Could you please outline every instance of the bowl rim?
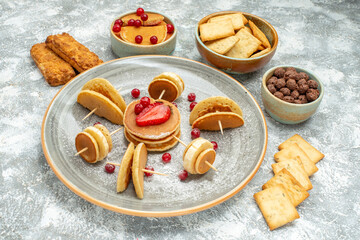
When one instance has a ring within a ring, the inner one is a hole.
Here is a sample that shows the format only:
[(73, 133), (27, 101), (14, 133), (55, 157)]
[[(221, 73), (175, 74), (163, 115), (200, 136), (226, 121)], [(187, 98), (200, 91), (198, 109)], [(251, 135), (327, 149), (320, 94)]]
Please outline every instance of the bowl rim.
[(170, 22), (174, 27), (174, 31), (171, 37), (163, 42), (158, 44), (150, 45), (140, 45), (132, 43), (127, 42), (123, 40), (116, 36), (112, 30), (114, 24), (116, 20), (130, 14), (136, 13), (136, 11), (129, 11), (127, 12), (122, 14), (115, 18), (110, 25), (110, 34), (112, 38), (113, 38), (119, 42), (132, 47), (147, 48), (153, 48), (162, 46), (168, 43), (177, 36), (177, 28), (173, 20), (166, 15), (165, 14), (154, 11), (145, 11), (145, 13), (153, 13), (162, 15), (164, 18), (169, 20)]
[[(208, 15), (199, 20), (196, 26), (195, 31), (195, 38), (197, 42), (205, 48), (205, 49), (219, 57), (221, 57), (230, 60), (242, 61), (246, 61), (260, 59), (268, 55), (273, 53), (276, 49), (278, 44), (278, 35), (274, 27), (268, 22), (264, 19), (256, 15), (250, 13), (239, 11), (218, 11), (220, 12), (215, 12)], [(207, 18), (208, 20), (211, 16), (212, 17), (220, 15), (230, 14), (233, 13), (240, 13), (246, 16), (250, 16), (258, 19), (265, 23), (271, 30), (274, 34), (274, 43), (269, 52), (263, 55), (257, 57), (251, 58), (238, 58), (230, 57), (217, 53), (214, 51), (208, 48), (201, 40), (199, 36), (199, 28), (200, 22)]]
[[(287, 106), (292, 107), (299, 108), (313, 105), (320, 104), (324, 94), (324, 88), (323, 84), (318, 76), (311, 71), (295, 65), (279, 65), (273, 67), (266, 71), (262, 78), (262, 86), (267, 94), (271, 96), (271, 98), (275, 100), (277, 103), (284, 104)], [(299, 70), (313, 76), (312, 80), (316, 80), (320, 87), (320, 92), (319, 96), (316, 100), (309, 103), (300, 104), (292, 103), (287, 102), (276, 97), (270, 92), (266, 86), (266, 81), (268, 76), (274, 72), (276, 68), (281, 68), (279, 67), (285, 68), (294, 67), (297, 71)]]

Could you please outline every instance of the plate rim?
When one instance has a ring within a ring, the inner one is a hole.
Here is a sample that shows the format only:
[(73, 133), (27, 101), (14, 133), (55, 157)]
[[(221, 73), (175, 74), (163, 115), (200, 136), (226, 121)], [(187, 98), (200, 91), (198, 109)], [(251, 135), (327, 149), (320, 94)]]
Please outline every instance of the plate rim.
[[(59, 180), (68, 188), (77, 195), (89, 202), (106, 209), (116, 212), (122, 213), (127, 215), (143, 217), (169, 217), (185, 215), (203, 211), (226, 201), (242, 190), (252, 179), (258, 171), (264, 159), (266, 153), (268, 141), (268, 132), (266, 120), (264, 114), (256, 100), (247, 88), (246, 88), (234, 78), (228, 74), (204, 63), (194, 60), (177, 56), (157, 55), (138, 55), (136, 56), (132, 56), (114, 59), (103, 63), (79, 74), (70, 81), (65, 84), (54, 96), (47, 107), (43, 119), (41, 129), (41, 143), (43, 152), (48, 164)], [(127, 59), (145, 58), (149, 57), (172, 58), (195, 62), (196, 63), (213, 69), (221, 74), (225, 75), (237, 84), (238, 84), (245, 89), (250, 97), (255, 102), (262, 117), (265, 130), (265, 141), (260, 160), (247, 178), (243, 180), (243, 182), (226, 194), (214, 200), (189, 208), (178, 210), (161, 212), (159, 211), (142, 211), (119, 207), (99, 200), (85, 193), (80, 189), (69, 181), (60, 173), (54, 165), (46, 146), (45, 141), (45, 123), (47, 120), (48, 113), (54, 101), (66, 86), (77, 79), (81, 75), (111, 62)]]

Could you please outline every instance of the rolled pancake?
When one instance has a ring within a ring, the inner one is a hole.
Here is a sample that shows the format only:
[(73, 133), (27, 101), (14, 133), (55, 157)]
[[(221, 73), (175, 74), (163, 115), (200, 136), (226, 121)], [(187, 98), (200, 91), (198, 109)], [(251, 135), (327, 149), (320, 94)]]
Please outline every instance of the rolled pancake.
[(235, 113), (229, 112), (216, 112), (214, 113), (209, 113), (203, 116), (198, 118), (193, 122), (192, 127), (193, 128), (198, 128), (202, 130), (218, 131), (220, 129), (218, 121), (221, 121), (221, 124), (223, 129), (230, 128), (234, 128), (242, 126), (244, 122), (243, 118), (239, 115)]

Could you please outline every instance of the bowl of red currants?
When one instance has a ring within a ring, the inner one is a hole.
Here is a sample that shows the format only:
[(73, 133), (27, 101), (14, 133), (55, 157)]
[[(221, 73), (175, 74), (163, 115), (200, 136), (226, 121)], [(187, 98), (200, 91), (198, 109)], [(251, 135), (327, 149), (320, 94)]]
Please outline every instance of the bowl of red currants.
[(114, 19), (110, 27), (111, 44), (113, 52), (119, 57), (123, 57), (135, 55), (150, 55), (154, 54), (159, 55), (168, 55), (172, 53), (175, 48), (176, 44), (177, 29), (175, 26), (173, 21), (165, 15), (154, 11), (146, 11), (142, 8), (138, 8), (135, 12), (128, 12), (121, 15)]

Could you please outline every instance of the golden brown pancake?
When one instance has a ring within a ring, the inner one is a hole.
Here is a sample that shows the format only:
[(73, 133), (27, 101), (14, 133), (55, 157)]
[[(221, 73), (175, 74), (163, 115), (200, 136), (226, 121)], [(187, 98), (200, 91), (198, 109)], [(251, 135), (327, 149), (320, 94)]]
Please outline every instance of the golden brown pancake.
[(202, 130), (206, 130), (215, 131), (220, 130), (219, 124), (218, 121), (221, 121), (221, 124), (223, 129), (230, 128), (234, 128), (242, 126), (244, 123), (244, 121), (242, 117), (235, 113), (229, 112), (217, 112), (213, 113), (209, 113), (203, 116), (198, 118), (193, 122), (192, 127), (193, 128), (198, 128)]
[(98, 145), (95, 138), (88, 133), (86, 132), (81, 132), (76, 136), (75, 141), (75, 145), (78, 152), (84, 149), (85, 148), (87, 148), (87, 150), (81, 153), (80, 156), (85, 160), (90, 163), (94, 163), (98, 161), (99, 159), (99, 150)]
[(133, 158), (134, 148), (134, 144), (132, 143), (130, 143), (122, 159), (118, 174), (117, 181), (117, 192), (122, 192), (126, 190), (130, 181), (131, 173), (131, 169)]
[[(138, 27), (132, 26), (126, 26), (121, 28), (120, 35), (121, 37), (124, 41), (129, 42), (134, 44), (145, 45), (153, 45), (150, 41), (151, 36), (156, 36), (158, 40), (157, 44), (161, 43), (166, 40), (167, 32), (167, 27), (163, 25), (158, 25), (160, 26), (142, 26)], [(138, 34), (139, 35), (143, 38), (141, 43), (137, 43), (135, 42), (135, 38)]]
[(177, 86), (172, 82), (166, 79), (156, 79), (151, 82), (150, 83), (148, 87), (148, 91), (151, 98), (156, 99), (158, 99), (161, 94), (164, 89), (165, 91), (161, 99), (163, 99), (170, 102), (173, 102), (181, 93)]
[(138, 16), (136, 13), (130, 14), (121, 18), (121, 19), (124, 23), (124, 25), (127, 25), (127, 23), (130, 19), (139, 20), (142, 22), (142, 25), (147, 26), (152, 26), (160, 24), (164, 20), (164, 16), (163, 16), (159, 14), (154, 13), (150, 13), (144, 12), (148, 15), (148, 19), (146, 21), (142, 21), (141, 18), (141, 16)]
[(147, 151), (146, 146), (142, 143), (140, 143), (136, 148), (134, 152), (132, 166), (132, 177), (133, 183), (137, 197), (141, 199), (143, 198), (144, 194), (144, 174), (142, 170), (143, 169), (145, 168), (147, 161)]
[(161, 139), (155, 140), (140, 138), (128, 132), (127, 133), (131, 138), (138, 142), (142, 142), (146, 144), (159, 144), (166, 143), (173, 139), (174, 134), (176, 136), (177, 136), (180, 130), (180, 127), (176, 129), (174, 133), (169, 136), (166, 137)]

